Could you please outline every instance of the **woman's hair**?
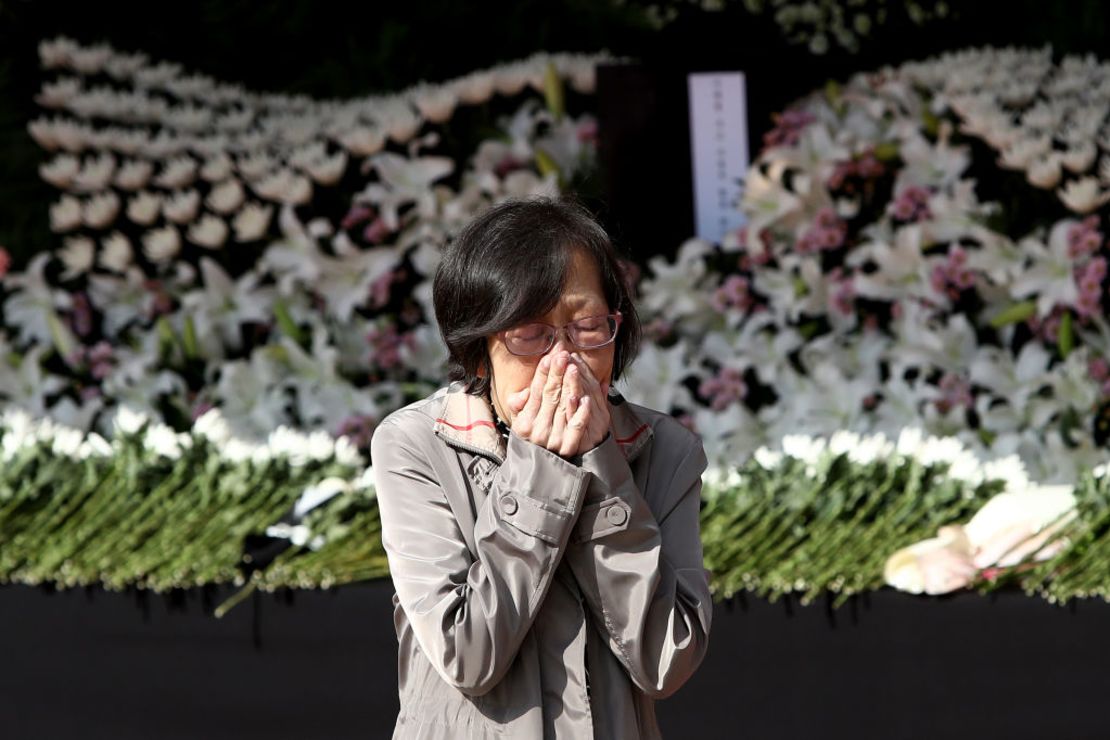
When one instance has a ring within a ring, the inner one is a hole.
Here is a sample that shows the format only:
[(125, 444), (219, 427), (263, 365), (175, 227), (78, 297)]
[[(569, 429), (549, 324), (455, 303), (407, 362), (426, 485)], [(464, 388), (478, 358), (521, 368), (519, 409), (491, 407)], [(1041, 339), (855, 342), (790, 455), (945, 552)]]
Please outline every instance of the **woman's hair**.
[[(468, 224), (446, 249), (433, 281), (433, 300), (437, 323), (449, 352), (449, 379), (466, 381), (465, 392), (484, 396), (490, 388), (487, 336), (544, 315), (558, 303), (575, 248), (583, 248), (597, 264), (609, 310), (623, 313), (616, 340), (612, 379), (615, 383), (637, 354), (641, 337), (641, 327), (617, 253), (606, 232), (580, 203), (569, 196), (510, 199), (490, 208)], [(486, 377), (478, 377), (478, 369), (486, 365)]]

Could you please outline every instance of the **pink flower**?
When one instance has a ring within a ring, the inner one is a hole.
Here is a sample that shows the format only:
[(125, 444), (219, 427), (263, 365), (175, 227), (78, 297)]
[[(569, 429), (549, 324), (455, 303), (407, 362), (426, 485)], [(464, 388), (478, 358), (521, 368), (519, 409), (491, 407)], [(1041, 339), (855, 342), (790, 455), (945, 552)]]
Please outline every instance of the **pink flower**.
[(663, 317), (656, 317), (644, 326), (644, 333), (652, 342), (658, 342), (669, 336), (673, 329), (673, 324)]
[(506, 155), (494, 168), (494, 172), (499, 178), (503, 178), (512, 172), (526, 166), (527, 163), (517, 159), (510, 155)]
[(373, 281), (370, 287), (371, 305), (372, 309), (379, 309), (385, 306), (389, 302), (391, 285), (396, 280), (396, 273), (392, 270), (387, 272)]
[(343, 419), (335, 429), (334, 436), (348, 436), (357, 447), (364, 448), (368, 447), (378, 421), (373, 416), (366, 414), (354, 414)]
[(706, 379), (700, 384), (698, 392), (703, 397), (709, 399), (710, 407), (715, 411), (719, 411), (744, 397), (747, 391), (747, 387), (743, 380), (741, 371), (730, 367), (724, 367), (719, 370), (716, 376)]
[(355, 204), (343, 218), (340, 225), (342, 229), (347, 230), (364, 221), (374, 217), (376, 215), (373, 208), (362, 204)]
[(1075, 307), (1080, 318), (1086, 318), (1096, 313), (1100, 310), (1102, 302), (1102, 282), (1107, 270), (1107, 263), (1105, 258), (1101, 257), (1092, 258), (1086, 265), (1075, 269), (1074, 274), (1080, 290), (1080, 294)]
[(885, 172), (885, 167), (881, 161), (875, 156), (873, 149), (869, 149), (860, 156), (856, 164), (856, 169), (860, 176), (866, 179), (873, 179), (882, 176)]
[(378, 216), (369, 224), (365, 228), (362, 235), (363, 239), (373, 244), (380, 244), (390, 234), (390, 230), (382, 216)]
[(1099, 220), (1097, 216), (1089, 216), (1081, 222), (1069, 228), (1067, 234), (1069, 256), (1073, 258), (1081, 258), (1097, 252), (1103, 243), (1103, 235), (1097, 230)]
[(850, 278), (836, 281), (832, 296), (832, 300), (833, 306), (837, 311), (846, 316), (852, 315), (855, 311), (855, 307), (854, 303), (856, 295), (852, 279)]
[(1088, 363), (1088, 371), (1092, 379), (1101, 382), (1107, 380), (1110, 375), (1110, 365), (1104, 357), (1092, 357)]
[(192, 409), (191, 414), (191, 420), (195, 421), (197, 419), (210, 409), (214, 408), (215, 404), (206, 400), (195, 404)]
[(395, 324), (389, 323), (384, 328), (374, 327), (368, 331), (366, 337), (373, 349), (372, 362), (379, 368), (385, 370), (395, 368), (401, 365), (401, 347), (415, 348), (415, 338), (411, 332), (399, 333)]
[(585, 119), (579, 123), (576, 131), (577, 137), (580, 142), (589, 142), (596, 141), (598, 134), (598, 125), (595, 119)]
[(969, 408), (973, 405), (970, 382), (961, 376), (953, 373), (946, 373), (941, 379), (940, 383), (941, 397), (935, 401), (936, 406), (943, 414), (958, 406), (963, 406)]
[(803, 130), (816, 119), (811, 113), (798, 109), (788, 109), (780, 114), (776, 113), (771, 115), (776, 127), (764, 134), (763, 139), (764, 146), (768, 148), (776, 146), (792, 146), (797, 143)]
[(747, 278), (734, 274), (728, 276), (719, 288), (715, 290), (711, 300), (713, 306), (719, 312), (723, 312), (731, 308), (736, 308), (742, 311), (746, 311), (752, 300), (749, 291), (749, 282)]
[(948, 254), (945, 262), (934, 266), (930, 273), (930, 285), (938, 292), (945, 293), (951, 300), (959, 300), (960, 292), (974, 287), (976, 282), (976, 276), (973, 271), (964, 267), (968, 258), (966, 250), (959, 245), (955, 245)]
[(817, 212), (815, 218), (814, 225), (799, 238), (795, 245), (795, 250), (803, 254), (810, 254), (822, 249), (834, 249), (843, 246), (847, 232), (847, 224), (835, 214), (831, 208), (826, 207)]
[(78, 336), (85, 337), (92, 331), (92, 307), (87, 295), (84, 291), (78, 291), (72, 295), (73, 303), (73, 309), (70, 318), (70, 323), (74, 331)]
[(930, 218), (932, 214), (929, 208), (928, 203), (931, 194), (928, 189), (914, 185), (910, 185), (898, 192), (888, 208), (888, 212), (898, 221), (907, 222), (914, 222)]
[(114, 351), (112, 347), (108, 342), (102, 340), (86, 350), (86, 358), (90, 365), (91, 373), (95, 379), (101, 380), (108, 376), (114, 368)]

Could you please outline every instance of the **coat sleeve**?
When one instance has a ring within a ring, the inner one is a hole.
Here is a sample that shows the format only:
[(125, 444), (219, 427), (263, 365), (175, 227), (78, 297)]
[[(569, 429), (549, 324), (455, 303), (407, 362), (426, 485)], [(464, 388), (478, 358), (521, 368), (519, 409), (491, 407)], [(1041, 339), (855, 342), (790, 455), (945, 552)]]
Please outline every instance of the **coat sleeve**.
[[(632, 681), (647, 695), (659, 699), (673, 694), (695, 671), (706, 652), (712, 616), (712, 602), (700, 537), (701, 474), (708, 464), (701, 441), (693, 433), (685, 436), (687, 448), (674, 457), (678, 464), (667, 470), (653, 469), (649, 478), (666, 490), (651, 492), (666, 504), (658, 521), (634, 480), (630, 467), (611, 432), (600, 445), (581, 456), (581, 466), (592, 473), (587, 496), (566, 556), (593, 614), (608, 635), (609, 647), (626, 668)], [(656, 439), (655, 446), (671, 443)]]
[(371, 452), (384, 548), (396, 592), (419, 645), (444, 680), (470, 696), (482, 695), (494, 687), (509, 668), (544, 599), (580, 511), (589, 473), (555, 454), (512, 433), (505, 460), (493, 478), (486, 500), (478, 509), (473, 534), (478, 557), (470, 553), (443, 487), (454, 484), (439, 480), (407, 425), (383, 421), (372, 438)]

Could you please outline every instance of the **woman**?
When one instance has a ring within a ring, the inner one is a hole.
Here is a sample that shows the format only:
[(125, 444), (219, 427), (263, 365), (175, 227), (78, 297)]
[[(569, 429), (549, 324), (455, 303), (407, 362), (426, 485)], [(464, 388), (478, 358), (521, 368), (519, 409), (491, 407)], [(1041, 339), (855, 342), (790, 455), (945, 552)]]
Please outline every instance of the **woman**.
[(432, 285), (435, 313), (450, 354), (451, 384), (383, 419), (370, 444), (384, 542), (393, 581), (400, 703), (394, 738), (659, 738), (653, 700), (669, 696), (690, 677), (706, 653), (712, 605), (699, 534), (701, 475), (707, 463), (700, 439), (668, 415), (627, 402), (611, 386), (632, 359), (640, 339), (639, 325), (612, 246), (603, 229), (576, 202), (543, 198), (505, 202), (481, 214), (447, 249)]

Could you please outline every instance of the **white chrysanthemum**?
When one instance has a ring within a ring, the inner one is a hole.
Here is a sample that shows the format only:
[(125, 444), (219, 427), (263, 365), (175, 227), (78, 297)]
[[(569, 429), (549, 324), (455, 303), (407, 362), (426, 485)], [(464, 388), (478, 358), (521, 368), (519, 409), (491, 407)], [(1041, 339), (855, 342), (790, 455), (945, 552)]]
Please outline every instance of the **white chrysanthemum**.
[(177, 433), (170, 427), (161, 423), (152, 423), (146, 428), (143, 440), (143, 447), (157, 454), (172, 459), (178, 459), (184, 450), (192, 444), (192, 437), (185, 433)]
[(219, 407), (214, 407), (209, 409), (196, 419), (193, 426), (193, 432), (211, 442), (215, 447), (220, 448), (232, 438), (231, 430)]
[(810, 436), (803, 434), (788, 434), (782, 438), (781, 442), (783, 454), (812, 465), (820, 461), (827, 448), (827, 441), (823, 438)]
[(142, 412), (124, 404), (119, 406), (113, 421), (113, 426), (115, 433), (120, 434), (131, 435), (138, 432), (147, 424), (151, 422), (151, 418)]
[(773, 470), (779, 466), (784, 457), (784, 453), (765, 447), (759, 447), (753, 454), (753, 459), (762, 467), (767, 470)]

